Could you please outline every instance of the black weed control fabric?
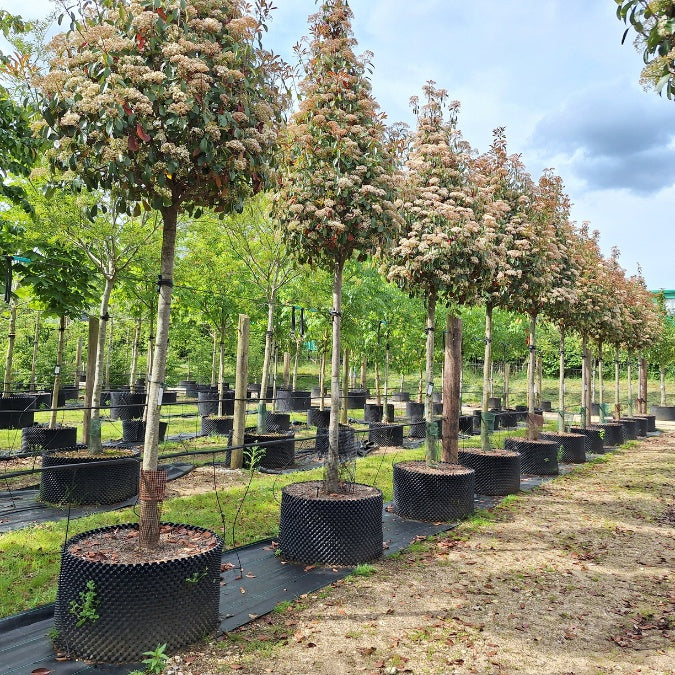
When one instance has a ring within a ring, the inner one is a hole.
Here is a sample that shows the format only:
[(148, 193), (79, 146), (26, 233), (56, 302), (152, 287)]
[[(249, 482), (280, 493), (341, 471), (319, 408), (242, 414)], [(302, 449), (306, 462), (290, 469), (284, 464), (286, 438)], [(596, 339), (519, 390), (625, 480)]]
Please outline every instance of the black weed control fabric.
[[(224, 571), (220, 595), (220, 631), (229, 632), (271, 611), (280, 602), (291, 601), (304, 594), (311, 593), (348, 575), (353, 568), (310, 567), (283, 562), (276, 556), (273, 540), (265, 540), (248, 546), (224, 552), (222, 559)], [(104, 673), (110, 675), (126, 675), (134, 669), (143, 669), (139, 663), (119, 666), (94, 665), (73, 661), (57, 661), (47, 634), (54, 625), (54, 605), (48, 605), (0, 620), (0, 675), (26, 675), (38, 668), (45, 668), (55, 675), (69, 675), (79, 673)], [(428, 523), (404, 519), (390, 512), (387, 505), (383, 513), (384, 557), (406, 548), (419, 537), (428, 537), (454, 528), (457, 523)], [(529, 490), (547, 481), (550, 477), (522, 476), (521, 490)], [(494, 507), (502, 498), (498, 497), (475, 496), (475, 507), (484, 509)], [(561, 473), (569, 471), (569, 467), (561, 467)]]

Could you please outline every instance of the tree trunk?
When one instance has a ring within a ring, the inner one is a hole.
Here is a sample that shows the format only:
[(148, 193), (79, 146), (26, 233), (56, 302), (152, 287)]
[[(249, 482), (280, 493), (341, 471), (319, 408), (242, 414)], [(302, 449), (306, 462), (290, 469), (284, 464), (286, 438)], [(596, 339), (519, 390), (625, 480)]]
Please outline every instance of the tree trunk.
[[(530, 415), (534, 415), (535, 403), (535, 386), (536, 364), (536, 315), (529, 315), (529, 343), (528, 380), (528, 411)], [(528, 425), (528, 440), (535, 440), (537, 435), (536, 427), (532, 423)]]
[(13, 354), (16, 335), (16, 300), (11, 297), (10, 304), (10, 314), (8, 332), (8, 340), (5, 365), (5, 369), (3, 385), (3, 397), (6, 398), (10, 396), (12, 388), (13, 372), (12, 374), (13, 360)]
[(424, 372), (420, 371), (418, 382), (418, 391), (417, 402), (421, 404), (424, 400)]
[(430, 293), (427, 302), (426, 337), (426, 351), (425, 378), (426, 382), (425, 401), (425, 416), (426, 424), (425, 453), (427, 465), (431, 465), (438, 461), (437, 436), (437, 427), (432, 425), (433, 419), (434, 354), (434, 338), (436, 297), (435, 293)]
[(484, 351), (483, 382), (480, 435), (481, 439), (481, 448), (485, 451), (490, 450), (490, 441), (489, 430), (487, 422), (488, 404), (488, 400), (491, 394), (492, 354), (491, 341), (492, 343), (493, 313), (493, 307), (489, 302), (486, 306), (485, 317), (485, 344)]
[(666, 406), (666, 370), (664, 365), (661, 365), (659, 369), (660, 375), (660, 406)]
[(348, 424), (348, 397), (350, 385), (349, 364), (349, 350), (345, 348), (343, 356), (342, 391), (341, 389), (342, 399), (342, 405), (340, 411), (340, 423), (344, 424)]
[(442, 454), (442, 461), (452, 464), (458, 464), (460, 396), (460, 384), (462, 365), (462, 354), (461, 350), (462, 334), (462, 323), (460, 318), (448, 315), (446, 321), (446, 332), (444, 362), (443, 391)]
[[(328, 493), (337, 492), (339, 487), (339, 423), (340, 401), (340, 370), (341, 336), (342, 286), (342, 278), (343, 266), (342, 262), (336, 262), (334, 268), (331, 318), (332, 316), (332, 347), (331, 370), (331, 406), (328, 438), (329, 442), (328, 452), (324, 467), (324, 490)], [(348, 381), (344, 381), (343, 386), (347, 395)]]
[[(174, 205), (162, 209), (163, 229), (161, 256), (161, 276), (159, 282), (159, 297), (157, 309), (157, 323), (152, 372), (148, 384), (146, 428), (145, 432), (141, 481), (141, 491), (148, 493), (142, 488), (145, 481), (152, 483), (155, 476), (157, 482), (161, 484), (161, 477), (157, 474), (160, 413), (158, 402), (159, 390), (164, 387), (165, 378), (172, 292), (178, 205)], [(160, 505), (163, 500), (163, 491), (160, 487), (159, 494), (149, 494), (148, 498), (140, 499), (139, 536), (139, 545), (144, 548), (156, 548), (159, 542), (159, 519)]]
[(536, 378), (535, 399), (535, 403), (538, 408), (542, 406), (543, 397), (542, 374), (543, 367), (542, 358), (539, 356), (537, 356), (536, 361)]
[(375, 386), (376, 402), (377, 406), (381, 404), (380, 372), (379, 365), (379, 361), (376, 357), (374, 367)]
[(628, 409), (632, 414), (633, 408), (633, 398), (634, 394), (633, 389), (632, 374), (632, 370), (631, 355), (630, 352), (628, 356), (627, 369), (628, 391)]
[(31, 370), (29, 386), (29, 390), (33, 393), (36, 389), (36, 368), (39, 343), (39, 337), (41, 321), (41, 312), (37, 311), (36, 315), (34, 339), (33, 342), (33, 350), (31, 364)]
[(648, 362), (641, 354), (638, 359), (639, 376), (638, 379), (638, 396), (637, 403), (638, 405), (637, 414), (647, 414), (647, 398), (648, 392), (647, 378)]
[(296, 337), (296, 344), (292, 376), (292, 390), (296, 392), (297, 386), (297, 380), (298, 370), (299, 356), (302, 343), (302, 337)]
[(560, 327), (559, 356), (559, 396), (558, 405), (559, 409), (558, 422), (558, 431), (562, 434), (565, 430), (565, 348), (565, 331), (563, 327)]
[(320, 399), (319, 404), (319, 409), (323, 411), (325, 408), (325, 380), (326, 358), (326, 352), (322, 350), (320, 357), (319, 382)]
[(388, 413), (388, 405), (389, 377), (389, 373), (390, 355), (389, 342), (387, 341), (385, 352), (385, 364), (384, 383), (383, 390), (384, 412), (384, 421), (393, 422), (393, 419), (390, 419)]
[(75, 362), (74, 387), (75, 385), (76, 392), (79, 392), (81, 369), (81, 365), (83, 344), (83, 339), (81, 335), (78, 339), (77, 344)]
[(65, 316), (61, 316), (59, 323), (59, 334), (57, 350), (57, 362), (55, 370), (55, 374), (52, 395), (52, 407), (49, 424), (49, 428), (55, 428), (57, 421), (57, 413), (58, 415), (57, 405), (62, 376), (61, 372), (62, 368), (64, 346), (65, 324)]
[(210, 380), (210, 384), (211, 388), (215, 388), (218, 382), (217, 378), (218, 374), (218, 357), (219, 353), (218, 342), (218, 337), (219, 335), (218, 330), (214, 329), (212, 332), (213, 337), (212, 350), (211, 376)]
[(504, 364), (504, 407), (509, 410), (510, 381), (510, 363), (506, 362)]
[(129, 385), (131, 391), (136, 391), (136, 375), (138, 366), (139, 344), (140, 336), (142, 325), (142, 319), (139, 315), (136, 320), (134, 328), (134, 332), (132, 344), (132, 348), (130, 368)]
[[(219, 349), (218, 372), (218, 399), (217, 412), (218, 416), (223, 416), (224, 377), (225, 345), (225, 338), (226, 326), (224, 317), (219, 329)], [(264, 392), (263, 394), (263, 401), (264, 399)]]
[(285, 351), (283, 355), (283, 387), (288, 388), (290, 381), (290, 358), (291, 360), (290, 352)]
[(361, 389), (367, 389), (367, 359), (365, 355), (362, 355), (361, 363), (360, 376), (360, 385)]
[(90, 316), (88, 322), (87, 360), (86, 367), (86, 380), (84, 400), (84, 407), (82, 437), (82, 442), (87, 445), (89, 441), (90, 428), (92, 413), (91, 409), (93, 397), (95, 375), (97, 360), (97, 351), (99, 322), (97, 318)]
[(583, 427), (591, 425), (591, 388), (590, 384), (591, 376), (591, 365), (590, 352), (588, 348), (588, 340), (585, 334), (582, 338), (582, 408), (584, 409), (583, 420)]
[(235, 397), (232, 439), (231, 469), (240, 469), (243, 464), (243, 451), (246, 411), (246, 401), (248, 374), (248, 361), (250, 326), (250, 318), (245, 315), (239, 315), (237, 357), (235, 384)]
[(615, 347), (615, 392), (614, 419), (618, 420), (621, 416), (620, 389), (620, 368), (619, 351), (619, 347), (617, 344)]
[(604, 388), (603, 355), (603, 345), (602, 341), (598, 341), (598, 357), (597, 361), (598, 373), (598, 400), (599, 404), (604, 404)]
[(88, 445), (91, 452), (97, 454), (102, 451), (101, 436), (100, 404), (103, 385), (107, 323), (109, 318), (108, 311), (110, 298), (113, 288), (114, 282), (110, 277), (106, 277), (103, 293), (101, 299), (98, 326), (98, 334), (96, 350), (96, 359), (91, 404)]
[(275, 297), (273, 294), (268, 300), (267, 324), (265, 340), (265, 347), (261, 377), (261, 399), (264, 401), (266, 397), (266, 391), (268, 384), (271, 363), (272, 361), (274, 319), (275, 307)]
[(106, 355), (105, 376), (105, 388), (110, 390), (110, 378), (111, 362), (113, 346), (113, 341), (114, 323), (111, 317), (109, 324), (110, 328), (108, 336), (108, 346)]
[(151, 302), (149, 321), (149, 329), (147, 350), (146, 359), (146, 381), (148, 388), (152, 373), (154, 357), (154, 298)]

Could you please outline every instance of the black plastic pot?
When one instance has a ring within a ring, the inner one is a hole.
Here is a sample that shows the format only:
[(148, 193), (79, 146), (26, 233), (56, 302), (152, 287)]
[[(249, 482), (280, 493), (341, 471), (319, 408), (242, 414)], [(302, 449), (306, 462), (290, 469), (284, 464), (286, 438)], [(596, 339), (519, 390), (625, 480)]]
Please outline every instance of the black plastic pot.
[(323, 484), (320, 480), (287, 485), (282, 490), (279, 538), (279, 546), (285, 559), (306, 564), (355, 565), (380, 557), (383, 549), (383, 529), (382, 525), (383, 499), (382, 492), (373, 487), (358, 485), (353, 486), (357, 492), (353, 494), (329, 495), (323, 493)]
[(626, 418), (620, 418), (619, 423), (624, 427), (624, 440), (636, 440), (638, 435), (638, 425), (637, 421), (632, 419)]
[(369, 427), (369, 431), (368, 440), (381, 446), (392, 446), (399, 447), (403, 445), (403, 424), (392, 424), (372, 422)]
[(185, 398), (197, 398), (198, 387), (197, 382), (192, 380), (181, 380), (177, 386), (184, 387), (185, 391)]
[[(480, 433), (481, 429), (482, 415), (482, 410), (475, 410), (472, 412), (473, 420), (473, 429), (475, 433)], [(488, 416), (486, 419), (492, 421), (488, 421), (488, 431), (493, 431), (499, 428), (499, 418), (497, 413), (492, 412), (488, 412)]]
[(542, 432), (539, 437), (543, 440), (548, 440), (556, 443), (559, 450), (562, 448), (562, 454), (558, 460), (564, 463), (583, 463), (586, 461), (585, 444), (585, 436), (582, 434), (564, 433), (548, 432)]
[(542, 411), (547, 412), (551, 412), (552, 410), (552, 405), (551, 401), (542, 401), (541, 406)]
[(391, 400), (397, 402), (410, 402), (410, 392), (405, 392), (398, 391), (391, 394)]
[(655, 421), (675, 421), (675, 406), (661, 406), (653, 405), (650, 409), (650, 413), (655, 416)]
[(363, 409), (365, 406), (368, 393), (366, 390), (349, 390), (347, 397), (347, 409)]
[(30, 452), (35, 449), (46, 450), (73, 447), (77, 444), (77, 427), (59, 426), (52, 428), (46, 426), (37, 425), (29, 427), (22, 428), (21, 452)]
[[(295, 460), (295, 442), (293, 432), (285, 434), (277, 434), (269, 433), (265, 434), (249, 433), (244, 433), (244, 443), (247, 448), (251, 448), (258, 447), (262, 454), (258, 461), (258, 465), (263, 468), (283, 469), (292, 466)], [(250, 463), (244, 456), (244, 465), (249, 467)]]
[(201, 433), (204, 435), (227, 435), (233, 430), (233, 417), (229, 416), (209, 416), (201, 418)]
[(637, 437), (646, 437), (647, 435), (648, 420), (646, 418), (638, 416), (627, 416), (621, 420), (628, 420), (636, 422), (636, 433)]
[(520, 488), (521, 457), (519, 453), (511, 451), (502, 451), (486, 452), (476, 449), (459, 450), (459, 464), (471, 468), (475, 471), (475, 493), (483, 495), (506, 495), (518, 493)]
[[(146, 425), (145, 421), (134, 419), (132, 420), (122, 420), (123, 441), (130, 443), (144, 442)], [(159, 441), (164, 442), (168, 424), (168, 423), (164, 421), (159, 421)]]
[(647, 433), (656, 431), (656, 425), (655, 423), (656, 419), (655, 415), (646, 414), (644, 415), (635, 415), (634, 417), (645, 419), (647, 423)]
[(603, 444), (605, 448), (619, 446), (625, 441), (624, 428), (620, 423), (612, 422), (610, 423), (602, 423), (594, 424), (594, 426), (602, 431), (604, 435), (603, 440)]
[(443, 413), (443, 403), (441, 402), (432, 402), (432, 411), (434, 415), (442, 415)]
[(459, 431), (466, 434), (472, 434), (474, 429), (473, 426), (473, 415), (460, 415), (459, 420)]
[[(340, 424), (338, 431), (338, 449), (340, 457), (348, 457), (353, 456), (356, 452), (355, 432), (351, 427)], [(329, 449), (329, 427), (317, 427), (317, 435), (315, 445), (315, 450), (320, 457), (327, 453)]]
[(366, 403), (364, 407), (364, 421), (367, 423), (378, 423), (382, 421), (383, 413), (383, 405), (374, 403)]
[(311, 405), (311, 392), (298, 390), (295, 391), (280, 389), (277, 393), (276, 407), (279, 412), (294, 412), (307, 410)]
[(162, 396), (162, 404), (175, 404), (177, 401), (177, 393), (173, 392), (163, 391)]
[(417, 421), (424, 418), (424, 403), (413, 401), (407, 401), (406, 404), (406, 416), (413, 421)]
[[(198, 411), (201, 416), (218, 415), (219, 400), (218, 391), (210, 390), (197, 391), (197, 401)], [(234, 415), (234, 391), (227, 390), (223, 392), (222, 405), (222, 416)]]
[[(43, 454), (40, 490), (40, 500), (50, 503), (91, 504), (115, 504), (134, 497), (138, 492), (140, 450), (118, 457), (109, 455), (89, 455), (84, 447), (47, 451)], [(79, 452), (63, 456), (64, 451), (79, 450)], [(85, 466), (71, 466), (81, 464)]]
[(112, 391), (110, 394), (110, 419), (115, 420), (124, 420), (139, 419), (143, 417), (146, 394), (142, 392), (135, 393), (128, 391)]
[(502, 412), (496, 413), (498, 422), (498, 427), (506, 429), (507, 428), (513, 428), (517, 427), (518, 421), (518, 414), (514, 411), (500, 411)]
[(393, 465), (393, 512), (405, 518), (424, 521), (450, 521), (460, 519), (472, 513), (474, 508), (475, 470), (463, 466), (439, 463), (433, 467), (428, 467), (424, 461), (405, 461)]
[(557, 459), (559, 444), (553, 441), (541, 440), (530, 440), (519, 438), (506, 438), (504, 442), (504, 449), (518, 452), (521, 456), (521, 474), (548, 475), (557, 475), (559, 472), (558, 459)]
[(0, 429), (20, 429), (26, 427), (32, 426), (34, 422), (34, 412), (37, 400), (35, 395), (12, 395), (8, 397), (0, 398)]
[(290, 427), (290, 413), (272, 412), (266, 412), (266, 431), (276, 433), (289, 431)]
[(500, 397), (492, 397), (488, 398), (488, 409), (500, 410), (502, 406)]
[(308, 426), (323, 427), (328, 427), (330, 420), (330, 408), (321, 410), (317, 407), (311, 407), (307, 409), (307, 422)]
[[(217, 627), (219, 615), (220, 575), (222, 540), (215, 534), (217, 545), (210, 550), (164, 561), (115, 564), (84, 559), (70, 552), (71, 546), (80, 546), (85, 539), (95, 533), (111, 532), (123, 528), (137, 530), (137, 525), (117, 525), (76, 535), (68, 540), (63, 548), (54, 615), (55, 645), (70, 657), (86, 661), (113, 663), (139, 662), (147, 651), (152, 651), (162, 644), (171, 652), (200, 640)], [(97, 619), (90, 620), (72, 609), (81, 606), (90, 592)], [(208, 531), (188, 525), (178, 525), (189, 530), (198, 538)]]
[(597, 426), (583, 427), (572, 426), (569, 431), (572, 433), (585, 435), (585, 440), (584, 444), (586, 453), (600, 454), (604, 454), (603, 438), (603, 434)]

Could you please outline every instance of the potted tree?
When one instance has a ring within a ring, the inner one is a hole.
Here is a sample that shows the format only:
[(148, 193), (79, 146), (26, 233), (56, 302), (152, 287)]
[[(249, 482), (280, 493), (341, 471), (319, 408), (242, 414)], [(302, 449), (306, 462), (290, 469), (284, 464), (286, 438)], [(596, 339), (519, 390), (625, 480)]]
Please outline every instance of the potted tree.
[[(160, 403), (165, 377), (177, 223), (181, 214), (199, 217), (205, 206), (224, 212), (238, 208), (246, 196), (265, 187), (269, 155), (276, 141), (275, 125), (282, 104), (274, 79), (278, 63), (258, 45), (267, 13), (266, 4), (259, 19), (247, 15), (244, 4), (201, 0), (188, 6), (172, 1), (159, 6), (149, 0), (123, 7), (112, 0), (99, 0), (96, 11), (71, 17), (73, 29), (55, 41), (51, 69), (39, 83), (45, 137), (57, 141), (49, 157), (55, 169), (73, 170), (85, 187), (109, 190), (119, 212), (140, 214), (143, 209), (158, 211), (162, 220), (161, 268), (159, 273), (156, 336), (140, 482), (140, 524), (114, 528), (120, 535), (111, 551), (93, 563), (85, 554), (101, 535), (110, 540), (111, 532), (83, 534), (65, 544), (55, 612), (59, 646), (73, 656), (94, 660), (135, 661), (146, 651), (164, 642), (171, 650), (197, 639), (216, 626), (218, 616), (218, 580), (222, 540), (214, 533), (182, 525), (159, 524), (166, 474), (157, 470)], [(84, 621), (73, 608), (81, 606), (90, 593), (97, 599), (96, 621)], [(119, 547), (131, 541), (133, 555), (121, 563)], [(179, 551), (173, 550), (169, 539), (179, 541)]]
[[(454, 306), (470, 303), (479, 297), (489, 270), (497, 263), (492, 249), (493, 229), (490, 220), (476, 218), (475, 212), (478, 177), (472, 176), (469, 167), (470, 147), (462, 138), (456, 126), (458, 102), (447, 103), (447, 92), (429, 81), (424, 88), (425, 101), (421, 105), (416, 97), (410, 100), (418, 118), (417, 128), (411, 139), (404, 190), (406, 227), (388, 257), (388, 277), (412, 295), (421, 295), (425, 300), (427, 309), (425, 417), (427, 424), (425, 461), (401, 463), (394, 468), (394, 510), (402, 515), (423, 520), (448, 520), (464, 516), (473, 509), (473, 500), (457, 499), (456, 494), (473, 493), (474, 471), (457, 465), (456, 444), (454, 456), (444, 448), (443, 462), (438, 462), (438, 425), (433, 423), (435, 316), (437, 301), (442, 300)], [(448, 435), (458, 434), (459, 416), (459, 392), (452, 391), (453, 400), (443, 402), (444, 422), (449, 422)], [(427, 495), (429, 499), (420, 499), (420, 495)]]
[(344, 265), (353, 255), (362, 256), (386, 244), (399, 222), (394, 203), (393, 164), (385, 149), (383, 122), (366, 76), (367, 63), (354, 54), (355, 41), (351, 29), (352, 12), (345, 0), (326, 0), (310, 19), (310, 35), (304, 64), (305, 75), (300, 85), (301, 101), (287, 128), (285, 164), (276, 203), (278, 216), (286, 225), (283, 235), (300, 260), (332, 271), (332, 338), (330, 423), (323, 481), (296, 483), (283, 489), (280, 522), (280, 548), (287, 558), (307, 562), (354, 564), (382, 555), (382, 493), (375, 488), (343, 480), (340, 475), (339, 429), (342, 286)]

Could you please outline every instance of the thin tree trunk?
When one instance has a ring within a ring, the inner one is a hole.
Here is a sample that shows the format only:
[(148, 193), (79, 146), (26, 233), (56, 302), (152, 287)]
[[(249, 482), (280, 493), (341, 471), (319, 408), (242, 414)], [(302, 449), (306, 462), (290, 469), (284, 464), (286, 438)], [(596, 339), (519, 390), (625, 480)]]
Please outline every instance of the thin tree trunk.
[(559, 409), (558, 424), (558, 431), (561, 433), (565, 431), (565, 352), (565, 331), (563, 327), (560, 328), (559, 355), (559, 395), (558, 405)]
[[(218, 397), (217, 412), (218, 416), (223, 416), (224, 377), (225, 345), (225, 336), (226, 326), (224, 318), (219, 331), (220, 336), (219, 345), (218, 379)], [(262, 395), (264, 398), (264, 389)]]
[(418, 391), (417, 402), (421, 404), (424, 400), (424, 388), (423, 384), (424, 380), (424, 372), (420, 371), (418, 382)]
[(31, 371), (29, 387), (31, 392), (36, 391), (36, 368), (39, 344), (39, 337), (41, 321), (41, 312), (37, 311), (36, 315), (34, 339), (33, 342), (33, 349), (31, 365)]
[(210, 384), (211, 388), (215, 388), (217, 386), (218, 366), (218, 356), (219, 352), (218, 345), (218, 337), (219, 335), (218, 330), (214, 329), (212, 332), (213, 336), (212, 351), (211, 376), (210, 380)]
[(3, 385), (3, 398), (9, 397), (11, 393), (13, 376), (12, 370), (13, 364), (13, 356), (16, 334), (16, 316), (17, 312), (15, 299), (11, 297), (10, 304), (10, 314), (8, 330), (8, 340), (5, 365), (5, 369)]
[(142, 324), (142, 320), (140, 316), (136, 318), (132, 343), (132, 348), (130, 368), (129, 385), (131, 391), (136, 391), (136, 376), (138, 365), (139, 343)]
[(283, 387), (288, 388), (290, 381), (290, 352), (285, 351), (283, 355)]
[(619, 347), (617, 344), (615, 347), (615, 392), (614, 419), (618, 420), (621, 416), (620, 389), (620, 368), (619, 351)]
[(538, 408), (542, 406), (543, 399), (542, 372), (543, 368), (542, 359), (540, 356), (537, 356), (536, 361), (536, 377), (535, 402)]
[(107, 323), (109, 318), (108, 311), (110, 297), (113, 289), (114, 281), (106, 275), (104, 288), (100, 304), (96, 353), (96, 362), (92, 394), (88, 440), (89, 450), (96, 455), (102, 451), (101, 436), (100, 404), (103, 385)]
[(388, 404), (389, 376), (390, 352), (389, 346), (388, 339), (387, 342), (385, 352), (385, 363), (384, 384), (383, 388), (384, 416), (384, 421), (389, 422), (393, 422), (393, 419), (390, 418), (388, 412)]
[(74, 385), (77, 394), (79, 392), (81, 369), (82, 352), (83, 346), (83, 340), (82, 336), (78, 337), (76, 352), (75, 363)]
[(269, 378), (273, 347), (275, 302), (275, 297), (273, 294), (268, 300), (268, 304), (267, 323), (265, 341), (265, 347), (261, 377), (261, 400), (264, 402), (266, 398), (267, 389)]
[(340, 411), (340, 423), (344, 424), (348, 424), (348, 398), (350, 386), (349, 355), (349, 351), (346, 347), (344, 350), (343, 359), (342, 387), (341, 391), (342, 397), (342, 405)]
[(588, 347), (588, 340), (585, 334), (582, 338), (582, 408), (584, 409), (583, 420), (583, 427), (587, 426), (591, 424), (591, 390), (590, 386), (591, 370), (590, 355)]
[(598, 357), (597, 361), (598, 375), (598, 400), (599, 404), (604, 404), (604, 377), (603, 366), (604, 368), (603, 359), (603, 345), (602, 341), (598, 341)]
[(484, 353), (483, 376), (483, 383), (480, 432), (481, 442), (481, 448), (485, 451), (490, 450), (490, 443), (489, 430), (487, 422), (488, 404), (488, 400), (491, 394), (492, 354), (492, 347), (493, 309), (492, 305), (487, 303), (485, 313), (485, 342)]
[(510, 381), (510, 363), (506, 362), (504, 364), (504, 407), (509, 410), (509, 403), (510, 387), (509, 389)]
[(146, 362), (146, 382), (149, 389), (149, 383), (151, 378), (154, 358), (154, 298), (151, 302), (149, 321), (149, 329)]
[(106, 389), (110, 389), (110, 378), (111, 362), (113, 346), (113, 341), (114, 323), (111, 317), (109, 320), (110, 322), (110, 329), (108, 333), (108, 346), (106, 355), (105, 368), (105, 385)]
[(628, 358), (627, 369), (628, 391), (628, 409), (632, 414), (633, 408), (633, 398), (634, 394), (633, 389), (632, 374), (632, 370), (631, 355), (629, 352)]
[(82, 434), (82, 441), (85, 445), (89, 443), (89, 438), (91, 419), (92, 414), (91, 409), (93, 397), (97, 359), (97, 348), (98, 340), (99, 320), (95, 317), (90, 316), (88, 322), (87, 358), (84, 403), (83, 425)]
[[(139, 545), (144, 548), (156, 549), (159, 542), (159, 519), (160, 505), (163, 500), (162, 479), (157, 471), (158, 459), (160, 408), (158, 404), (159, 389), (163, 388), (165, 378), (172, 292), (178, 206), (173, 206), (162, 209), (163, 229), (161, 256), (161, 273), (157, 311), (157, 327), (152, 372), (148, 385), (147, 412), (141, 480), (141, 496), (140, 503), (139, 532)], [(154, 494), (145, 488), (155, 482), (160, 483), (160, 489)]]
[(57, 421), (57, 416), (58, 412), (56, 402), (58, 402), (58, 396), (60, 388), (62, 376), (61, 372), (62, 368), (64, 346), (65, 328), (65, 316), (61, 316), (59, 323), (59, 334), (57, 350), (57, 360), (52, 395), (52, 410), (50, 415), (49, 428), (55, 428)]
[(361, 389), (367, 389), (367, 359), (365, 355), (362, 355), (361, 363), (360, 378), (360, 385)]
[(460, 396), (460, 385), (462, 365), (462, 354), (461, 350), (462, 334), (462, 323), (460, 318), (448, 315), (446, 319), (446, 332), (443, 377), (443, 403), (442, 440), (442, 461), (452, 464), (458, 464)]
[(402, 392), (404, 391), (405, 377), (404, 373), (401, 373), (400, 376), (400, 382), (399, 391)]
[(376, 357), (374, 366), (375, 378), (375, 382), (376, 404), (379, 405), (381, 404), (381, 399), (380, 376), (379, 361)]
[(323, 411), (325, 408), (325, 381), (326, 359), (326, 352), (322, 350), (320, 357), (319, 380), (319, 386), (320, 396), (319, 409)]
[(659, 369), (660, 375), (660, 406), (666, 406), (666, 370), (664, 365), (661, 365)]
[(436, 299), (435, 293), (430, 293), (428, 297), (427, 306), (426, 333), (426, 352), (425, 377), (426, 381), (425, 404), (426, 435), (425, 439), (426, 445), (425, 453), (427, 465), (437, 462), (438, 457), (436, 428), (432, 425), (433, 419), (434, 354), (434, 338)]
[(292, 381), (292, 390), (296, 392), (297, 386), (297, 380), (298, 370), (299, 356), (302, 343), (302, 338), (296, 337), (296, 346), (293, 366)]
[(240, 469), (243, 464), (243, 451), (246, 411), (246, 399), (248, 376), (248, 358), (250, 334), (250, 320), (248, 316), (239, 314), (238, 328), (237, 361), (236, 367), (234, 417), (233, 424), (231, 461), (229, 466), (233, 469)]
[[(331, 316), (332, 320), (332, 347), (331, 370), (331, 407), (328, 438), (329, 442), (328, 452), (324, 468), (324, 490), (328, 493), (337, 492), (339, 487), (339, 424), (340, 402), (340, 370), (341, 336), (342, 286), (342, 263), (336, 262), (334, 267)], [(345, 380), (344, 385), (346, 395), (348, 384)]]
[(646, 414), (647, 410), (647, 394), (648, 396), (647, 387), (647, 376), (648, 362), (641, 354), (638, 359), (639, 376), (638, 377), (638, 385), (637, 414)]
[[(535, 386), (536, 364), (536, 315), (529, 315), (529, 345), (528, 378), (528, 411), (531, 416), (534, 416), (535, 402)], [(532, 417), (531, 421), (528, 425), (528, 440), (535, 440), (537, 436), (537, 431)]]

